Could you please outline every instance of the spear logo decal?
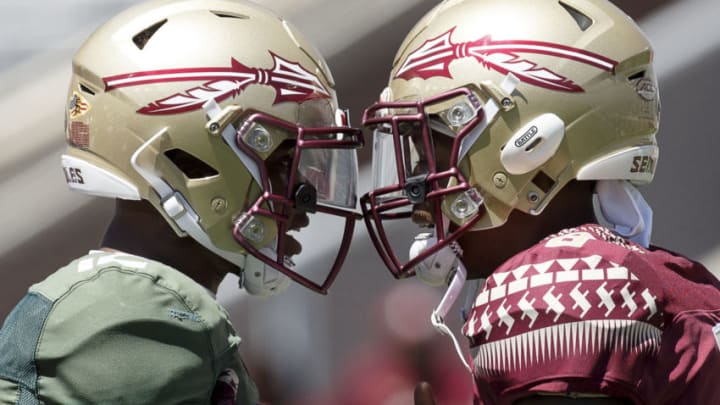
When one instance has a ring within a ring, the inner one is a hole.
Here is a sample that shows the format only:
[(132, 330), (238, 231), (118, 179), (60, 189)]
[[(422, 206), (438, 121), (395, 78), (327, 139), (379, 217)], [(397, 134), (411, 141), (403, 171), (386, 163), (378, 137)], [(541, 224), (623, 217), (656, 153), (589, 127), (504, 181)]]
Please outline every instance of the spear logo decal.
[(589, 65), (608, 72), (614, 72), (617, 62), (603, 56), (580, 49), (547, 42), (518, 40), (493, 41), (489, 35), (476, 40), (457, 44), (451, 40), (455, 26), (440, 36), (428, 40), (418, 48), (411, 52), (399, 68), (394, 78), (409, 80), (413, 78), (427, 79), (433, 77), (443, 77), (452, 78), (449, 68), (450, 63), (455, 60), (465, 58), (473, 58), (487, 68), (505, 74), (512, 73), (525, 83), (557, 91), (574, 92), (584, 92), (582, 88), (571, 80), (520, 56), (520, 54), (538, 54), (549, 55), (570, 60)]
[(270, 69), (261, 69), (249, 67), (232, 58), (230, 67), (196, 68), (173, 69), (139, 72), (112, 76), (104, 78), (105, 90), (110, 91), (118, 88), (159, 83), (181, 81), (207, 81), (201, 85), (190, 89), (182, 93), (177, 93), (153, 102), (139, 109), (138, 113), (152, 115), (175, 114), (199, 109), (206, 101), (213, 99), (218, 102), (230, 97), (236, 96), (252, 84), (267, 85), (276, 89), (274, 104), (285, 102), (301, 102), (315, 98), (330, 98), (330, 94), (317, 77), (303, 68), (300, 64), (288, 61), (270, 51), (275, 65)]

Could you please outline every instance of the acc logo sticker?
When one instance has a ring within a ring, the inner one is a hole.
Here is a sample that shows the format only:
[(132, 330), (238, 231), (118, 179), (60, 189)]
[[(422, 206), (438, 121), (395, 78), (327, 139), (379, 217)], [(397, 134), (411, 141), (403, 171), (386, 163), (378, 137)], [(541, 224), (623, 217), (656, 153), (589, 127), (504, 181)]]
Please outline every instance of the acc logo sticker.
[(90, 104), (77, 92), (73, 92), (73, 95), (69, 102), (68, 107), (70, 118), (74, 119), (83, 115), (88, 112), (91, 108)]
[(640, 97), (647, 101), (652, 101), (656, 99), (657, 95), (657, 88), (651, 80), (647, 79), (640, 79), (636, 85), (636, 91)]

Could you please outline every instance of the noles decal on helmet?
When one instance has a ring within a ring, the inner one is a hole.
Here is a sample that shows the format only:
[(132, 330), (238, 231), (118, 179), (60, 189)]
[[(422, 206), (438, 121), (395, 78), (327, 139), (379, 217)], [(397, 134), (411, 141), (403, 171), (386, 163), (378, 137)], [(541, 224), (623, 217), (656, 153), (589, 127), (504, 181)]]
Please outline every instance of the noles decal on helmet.
[(489, 35), (473, 41), (458, 43), (453, 43), (451, 38), (456, 26), (439, 36), (428, 40), (415, 50), (411, 52), (393, 77), (404, 79), (442, 77), (453, 78), (448, 67), (453, 60), (465, 58), (475, 58), (479, 63), (504, 75), (512, 73), (524, 82), (551, 90), (571, 92), (583, 92), (583, 89), (572, 81), (548, 69), (541, 67), (536, 63), (519, 57), (517, 53), (528, 53), (549, 55), (572, 60), (599, 68), (612, 73), (618, 62), (603, 56), (580, 49), (547, 42), (518, 40), (493, 41)]
[(273, 105), (284, 102), (301, 102), (315, 98), (330, 98), (330, 94), (317, 77), (303, 68), (300, 64), (288, 61), (270, 51), (274, 62), (273, 68), (269, 69), (251, 68), (231, 58), (231, 67), (227, 68), (218, 67), (200, 68), (171, 69), (129, 73), (104, 78), (105, 90), (110, 91), (118, 88), (166, 82), (210, 80), (202, 85), (189, 89), (184, 93), (177, 93), (151, 103), (136, 112), (151, 115), (174, 114), (198, 109), (207, 101), (212, 99), (218, 102), (238, 94), (252, 84), (269, 85), (277, 91)]

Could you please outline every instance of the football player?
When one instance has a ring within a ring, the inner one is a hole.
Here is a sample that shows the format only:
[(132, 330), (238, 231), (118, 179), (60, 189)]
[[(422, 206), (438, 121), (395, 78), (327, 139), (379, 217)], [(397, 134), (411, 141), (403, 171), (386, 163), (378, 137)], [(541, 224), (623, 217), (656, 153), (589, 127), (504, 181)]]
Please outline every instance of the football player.
[[(237, 352), (241, 341), (215, 297), (218, 286), (227, 273), (238, 274), (241, 288), (254, 295), (271, 296), (284, 290), (292, 281), (325, 295), (346, 256), (355, 220), (356, 149), (363, 144), (360, 131), (346, 126), (345, 113), (338, 109), (332, 76), (322, 56), (284, 19), (250, 2), (231, 0), (159, 0), (138, 5), (112, 18), (87, 39), (75, 56), (66, 109), (67, 150), (61, 160), (68, 186), (74, 191), (116, 199), (116, 211), (101, 245), (33, 286), (7, 318), (0, 334), (0, 403), (255, 404), (259, 395)], [(328, 223), (340, 224), (337, 249), (321, 275), (301, 265), (303, 234), (319, 222), (326, 234)]]
[[(607, 0), (446, 0), (425, 15), (409, 33), (396, 54), (389, 81), (378, 103), (366, 109), (363, 125), (373, 129), (373, 189), (360, 200), (370, 235), (385, 264), (398, 279), (413, 275), (432, 285), (448, 285), (447, 293), (431, 317), (435, 327), (452, 336), (443, 320), (467, 278), (479, 279), (464, 312), (466, 317), (462, 332), (470, 341), (471, 359), (466, 364), (476, 386), (476, 403), (605, 403), (700, 404), (719, 397), (720, 351), (715, 337), (720, 331), (720, 293), (718, 281), (700, 263), (650, 244), (652, 211), (635, 186), (651, 182), (658, 158), (657, 133), (660, 105), (651, 44), (631, 19)], [(410, 220), (426, 229), (410, 242), (393, 237), (394, 224)], [(432, 403), (431, 387), (422, 383), (416, 390), (417, 403)]]

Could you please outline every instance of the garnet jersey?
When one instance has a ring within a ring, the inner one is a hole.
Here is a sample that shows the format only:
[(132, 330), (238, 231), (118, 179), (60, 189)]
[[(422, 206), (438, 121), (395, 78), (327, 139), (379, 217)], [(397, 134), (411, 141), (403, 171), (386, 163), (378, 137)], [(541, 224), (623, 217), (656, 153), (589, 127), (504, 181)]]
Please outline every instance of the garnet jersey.
[(462, 332), (470, 339), (474, 360), (474, 377), (481, 397), (477, 403), (510, 403), (514, 400), (538, 392), (565, 394), (584, 393), (625, 397), (642, 404), (680, 403), (685, 404), (707, 403), (710, 398), (720, 399), (720, 352), (713, 328), (720, 323), (720, 283), (702, 265), (658, 248), (645, 249), (621, 238), (599, 225), (586, 225), (553, 235), (507, 261), (489, 277), (476, 299)]

